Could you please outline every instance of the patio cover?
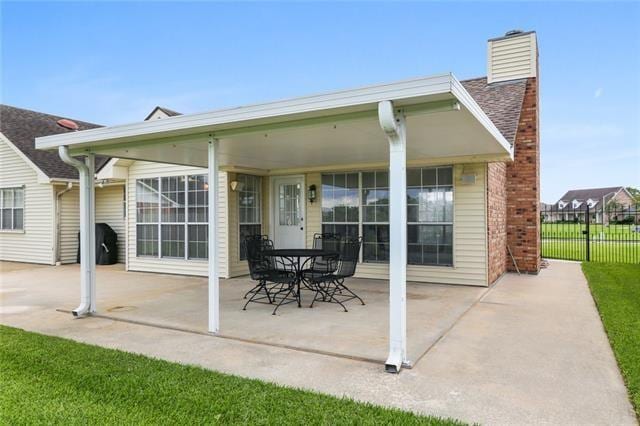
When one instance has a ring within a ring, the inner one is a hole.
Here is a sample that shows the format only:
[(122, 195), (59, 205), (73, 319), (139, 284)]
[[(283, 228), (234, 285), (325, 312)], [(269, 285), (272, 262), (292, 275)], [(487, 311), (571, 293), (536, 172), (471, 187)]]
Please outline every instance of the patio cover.
[[(507, 161), (512, 159), (512, 147), (463, 86), (451, 73), (435, 76), (262, 104), (169, 118), (37, 138), (36, 148), (46, 150), (58, 149), (64, 161), (79, 168), (88, 167), (93, 177), (93, 157), (98, 154), (127, 159), (206, 167), (209, 171), (209, 254), (209, 329), (213, 334), (219, 330), (218, 279), (216, 234), (217, 170), (243, 170), (260, 174), (291, 173), (296, 171), (333, 170), (359, 163), (361, 167), (390, 166), (390, 352), (386, 367), (388, 371), (398, 372), (403, 364), (411, 363), (406, 357), (406, 165), (438, 162)], [(75, 314), (82, 315), (95, 312), (95, 264), (82, 265), (81, 286), (82, 302)], [(85, 178), (81, 199), (81, 229), (92, 239), (93, 203), (93, 179)], [(86, 166), (69, 156), (87, 156)], [(87, 253), (82, 259), (95, 259)]]

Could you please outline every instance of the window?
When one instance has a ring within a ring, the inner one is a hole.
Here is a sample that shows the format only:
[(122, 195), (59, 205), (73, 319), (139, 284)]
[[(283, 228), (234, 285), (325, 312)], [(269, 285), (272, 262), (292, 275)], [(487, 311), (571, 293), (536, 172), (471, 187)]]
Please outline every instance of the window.
[[(261, 188), (262, 182), (261, 177), (257, 176), (238, 174), (236, 178), (238, 182), (238, 203), (239, 225), (239, 241), (242, 242), (247, 236), (261, 234), (262, 230), (261, 221)], [(240, 247), (240, 260), (245, 260), (245, 257)]]
[(152, 179), (138, 179), (136, 182), (136, 245), (136, 251), (138, 256), (159, 256), (158, 244), (159, 240), (158, 235), (159, 211), (159, 180), (156, 178)]
[(191, 175), (141, 179), (136, 180), (136, 252), (138, 256), (148, 256), (168, 258), (195, 259), (207, 259), (208, 255), (208, 188), (206, 175)]
[(188, 176), (188, 216), (187, 220), (188, 238), (188, 257), (191, 259), (208, 259), (208, 176), (203, 175)]
[(363, 216), (362, 220), (363, 224), (362, 230), (363, 240), (363, 262), (389, 262), (389, 180), (387, 171), (377, 171), (375, 172), (362, 172), (362, 208)]
[(407, 169), (407, 180), (408, 263), (419, 265), (445, 265), (449, 266), (453, 264), (453, 172), (452, 167), (433, 167), (435, 168)]
[(8, 188), (0, 189), (0, 230), (23, 230), (24, 206), (24, 187), (18, 187), (16, 188)]
[[(343, 236), (352, 237), (363, 235), (362, 262), (385, 263), (389, 261), (389, 177), (387, 171), (370, 171), (372, 172), (326, 174), (322, 174), (322, 233), (338, 233)], [(437, 265), (452, 266), (453, 259), (453, 167), (444, 167), (407, 169), (408, 263), (419, 265)]]
[(340, 173), (338, 174), (328, 174), (322, 175), (322, 233), (338, 233), (344, 237), (356, 237), (360, 234), (359, 227), (359, 173)]

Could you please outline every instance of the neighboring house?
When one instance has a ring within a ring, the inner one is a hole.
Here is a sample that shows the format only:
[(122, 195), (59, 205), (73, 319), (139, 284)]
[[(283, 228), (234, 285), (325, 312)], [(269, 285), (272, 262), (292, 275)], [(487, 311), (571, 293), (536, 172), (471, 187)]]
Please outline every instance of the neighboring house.
[(626, 212), (637, 203), (625, 187), (620, 186), (616, 187), (594, 188), (587, 189), (569, 190), (554, 204), (547, 205), (543, 214), (545, 221), (551, 222), (566, 221), (572, 222), (574, 221), (585, 222), (587, 207), (589, 208), (590, 217), (591, 221), (598, 223), (606, 223), (610, 220), (615, 220), (622, 219)]
[[(78, 174), (76, 169), (62, 162), (56, 152), (46, 152), (35, 149), (35, 137), (67, 133), (74, 131), (57, 124), (61, 117), (0, 104), (0, 260), (50, 264), (75, 262), (78, 247), (79, 209)], [(124, 262), (124, 251), (126, 246), (124, 230), (124, 181), (115, 182), (99, 181), (96, 190), (96, 222), (107, 222), (118, 234), (120, 240), (119, 251), (120, 257)], [(95, 124), (74, 120), (80, 131), (100, 127)], [(107, 157), (96, 157), (96, 168), (101, 168), (107, 161)]]
[[(434, 122), (430, 125), (461, 136), (460, 155), (433, 156), (428, 161), (410, 157), (407, 176), (408, 200), (408, 230), (407, 279), (413, 281), (488, 286), (513, 265), (507, 258), (508, 244), (521, 271), (538, 273), (540, 258), (539, 235), (539, 211), (538, 56), (535, 33), (527, 32), (489, 40), (488, 77), (460, 81), (462, 88), (497, 130), (507, 147), (504, 156), (475, 155), (471, 149), (466, 155), (464, 146), (475, 133), (458, 133), (452, 121)], [(268, 234), (278, 246), (311, 246), (315, 232), (330, 232), (364, 236), (364, 245), (356, 276), (386, 279), (389, 275), (389, 168), (372, 154), (358, 155), (362, 160), (345, 163), (330, 155), (322, 165), (296, 165), (295, 160), (301, 157), (292, 146), (283, 153), (244, 153), (236, 158), (237, 163), (222, 165), (218, 180), (218, 273), (222, 278), (248, 274), (246, 262), (241, 258), (240, 242), (243, 236), (254, 233)], [(127, 151), (128, 159), (118, 158), (118, 150), (113, 150), (111, 159), (97, 174), (98, 180), (125, 179), (127, 191), (127, 231), (126, 270), (207, 276), (208, 272), (207, 235), (207, 167), (183, 166), (187, 160), (156, 151), (147, 157)], [(156, 107), (145, 120), (173, 123), (188, 117), (162, 107)], [(206, 165), (206, 153), (199, 152), (189, 163)], [(304, 149), (322, 156), (322, 146), (317, 150), (309, 146)], [(506, 161), (510, 150), (514, 153), (514, 161)], [(245, 160), (256, 155), (265, 161)], [(286, 155), (288, 161), (278, 160), (277, 155)], [(155, 161), (140, 161), (135, 158), (147, 158)]]

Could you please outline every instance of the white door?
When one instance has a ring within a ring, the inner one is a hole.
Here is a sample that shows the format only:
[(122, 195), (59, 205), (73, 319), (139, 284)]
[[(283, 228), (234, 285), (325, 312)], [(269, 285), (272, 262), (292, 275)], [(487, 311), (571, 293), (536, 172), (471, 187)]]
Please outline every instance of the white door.
[(304, 204), (305, 200), (304, 181), (304, 177), (274, 177), (272, 182), (273, 236), (274, 243), (276, 248), (305, 248), (305, 215)]

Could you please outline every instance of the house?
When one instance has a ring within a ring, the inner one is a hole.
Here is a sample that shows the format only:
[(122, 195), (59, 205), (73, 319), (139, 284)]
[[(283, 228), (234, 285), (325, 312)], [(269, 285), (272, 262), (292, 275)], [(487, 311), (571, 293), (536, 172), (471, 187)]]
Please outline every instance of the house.
[(546, 206), (543, 213), (546, 222), (551, 222), (566, 221), (571, 222), (575, 221), (580, 222), (585, 222), (586, 211), (588, 206), (591, 221), (595, 223), (606, 223), (610, 220), (618, 220), (618, 216), (624, 216), (624, 211), (632, 207), (636, 204), (635, 200), (625, 187), (624, 186), (613, 187), (582, 189), (569, 190), (554, 204)]
[[(487, 77), (459, 81), (452, 73), (281, 101), (196, 114), (174, 115), (157, 110), (144, 122), (36, 138), (37, 149), (57, 152), (66, 163), (76, 166), (81, 174), (81, 226), (87, 251), (92, 245), (90, 191), (94, 181), (91, 158), (98, 154), (113, 158), (97, 173), (99, 179), (125, 179), (128, 202), (126, 268), (132, 271), (155, 271), (209, 276), (209, 332), (219, 331), (219, 279), (248, 273), (240, 252), (241, 236), (258, 232), (269, 235), (279, 247), (309, 247), (315, 233), (324, 231), (364, 237), (358, 276), (389, 280), (390, 347), (387, 369), (397, 372), (406, 359), (406, 280), (430, 283), (489, 286), (511, 267), (512, 260), (507, 261), (507, 246), (521, 272), (538, 273), (540, 263), (538, 50), (535, 32), (515, 31), (488, 41)], [(81, 302), (74, 315), (95, 312), (95, 265), (84, 261), (81, 267)], [(71, 158), (72, 154), (89, 158), (86, 164)]]
[[(65, 118), (0, 104), (0, 260), (48, 264), (75, 263), (78, 246), (79, 216), (79, 178), (77, 169), (64, 163), (56, 153), (36, 150), (35, 138), (40, 136), (66, 134), (76, 131), (74, 125), (80, 131), (101, 127), (95, 124), (76, 120), (70, 121)], [(99, 182), (96, 188), (96, 221), (108, 223), (124, 239), (124, 181), (110, 182), (105, 180)], [(96, 159), (96, 167), (101, 168), (109, 159), (99, 155)], [(120, 258), (124, 259), (125, 240), (121, 239), (119, 249)]]

